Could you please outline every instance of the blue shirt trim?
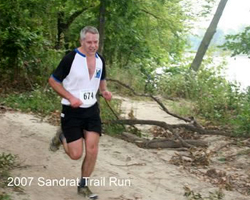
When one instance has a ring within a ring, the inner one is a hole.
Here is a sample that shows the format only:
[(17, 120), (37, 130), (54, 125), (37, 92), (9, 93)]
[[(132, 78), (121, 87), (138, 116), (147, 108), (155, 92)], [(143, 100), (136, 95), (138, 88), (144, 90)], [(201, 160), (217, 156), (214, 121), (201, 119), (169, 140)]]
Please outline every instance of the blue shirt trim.
[(77, 53), (84, 57), (86, 57), (86, 55), (82, 53), (76, 48), (75, 51)]
[(51, 78), (53, 78), (56, 82), (61, 83), (63, 83), (61, 81), (54, 77), (53, 73), (51, 76)]

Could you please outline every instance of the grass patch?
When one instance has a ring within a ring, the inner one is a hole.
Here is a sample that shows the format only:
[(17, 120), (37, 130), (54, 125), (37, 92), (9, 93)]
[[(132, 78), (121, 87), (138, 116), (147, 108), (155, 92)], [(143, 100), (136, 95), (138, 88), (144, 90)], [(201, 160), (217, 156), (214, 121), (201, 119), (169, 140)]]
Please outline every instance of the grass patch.
[(9, 173), (10, 170), (13, 169), (16, 163), (16, 156), (15, 156), (11, 154), (2, 153), (0, 156), (0, 185), (2, 188), (6, 186), (6, 182), (8, 177), (9, 177), (10, 174)]
[(192, 116), (197, 117), (193, 115), (195, 114), (194, 110), (195, 108), (192, 102), (184, 100), (185, 99), (180, 99), (182, 100), (174, 101), (169, 101), (165, 104), (170, 105), (167, 107), (171, 108), (171, 112), (173, 112), (181, 116), (187, 117)]
[[(10, 170), (14, 168), (16, 164), (16, 156), (9, 153), (2, 153), (0, 156), (0, 188), (5, 188), (7, 185), (7, 180), (9, 176), (10, 178)], [(11, 199), (10, 195), (0, 191), (0, 200), (11, 200)]]
[(0, 193), (0, 200), (11, 200), (11, 197), (7, 194), (6, 193), (2, 193), (1, 195)]
[(61, 108), (60, 99), (61, 99), (51, 88), (47, 89), (43, 89), (38, 87), (38, 88), (32, 91), (29, 91), (21, 93), (14, 92), (14, 93), (6, 95), (7, 96), (0, 96), (0, 102), (6, 106), (25, 112), (31, 112), (38, 113), (42, 115), (47, 115), (56, 110), (60, 110)]

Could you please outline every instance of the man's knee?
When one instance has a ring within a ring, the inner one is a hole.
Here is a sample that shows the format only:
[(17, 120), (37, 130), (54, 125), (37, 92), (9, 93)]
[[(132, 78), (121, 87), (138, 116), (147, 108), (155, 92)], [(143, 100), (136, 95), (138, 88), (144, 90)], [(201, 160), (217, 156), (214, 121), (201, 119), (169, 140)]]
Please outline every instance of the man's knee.
[(81, 158), (82, 156), (83, 150), (82, 143), (82, 139), (81, 139), (74, 141), (67, 144), (68, 151), (67, 153), (72, 160), (77, 160)]
[(82, 156), (82, 152), (76, 151), (72, 151), (70, 152), (69, 153), (69, 157), (73, 160), (77, 160), (81, 158)]
[(86, 148), (86, 153), (89, 155), (93, 156), (97, 156), (98, 152), (98, 145), (96, 144), (90, 144), (92, 145), (87, 145)]

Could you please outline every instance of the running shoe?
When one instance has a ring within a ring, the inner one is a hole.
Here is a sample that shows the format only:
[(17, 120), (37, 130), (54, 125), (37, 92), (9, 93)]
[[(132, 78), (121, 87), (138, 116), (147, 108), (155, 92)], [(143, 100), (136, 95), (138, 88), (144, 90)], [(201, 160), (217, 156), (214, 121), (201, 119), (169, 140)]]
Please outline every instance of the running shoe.
[(62, 143), (61, 138), (64, 137), (62, 132), (61, 128), (59, 128), (56, 133), (54, 137), (52, 139), (50, 143), (50, 150), (54, 152), (57, 151)]
[(89, 188), (88, 186), (82, 187), (78, 186), (78, 194), (85, 197), (85, 198), (92, 199), (90, 200), (94, 199), (98, 199), (98, 195), (93, 193), (92, 192)]

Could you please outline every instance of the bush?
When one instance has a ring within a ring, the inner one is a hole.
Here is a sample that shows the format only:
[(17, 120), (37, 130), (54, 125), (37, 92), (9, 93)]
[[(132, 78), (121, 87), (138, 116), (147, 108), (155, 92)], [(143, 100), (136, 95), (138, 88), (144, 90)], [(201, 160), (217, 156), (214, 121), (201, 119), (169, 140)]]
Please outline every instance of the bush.
[(0, 97), (0, 102), (6, 105), (15, 109), (18, 109), (22, 111), (29, 112), (39, 113), (43, 115), (47, 115), (52, 112), (56, 110), (60, 110), (61, 108), (60, 100), (61, 98), (50, 88), (42, 89), (41, 87), (37, 86), (37, 88), (32, 91), (29, 91), (21, 93), (16, 93), (10, 94), (5, 97)]
[(237, 106), (235, 109), (234, 118), (233, 116), (230, 120), (230, 123), (233, 124), (234, 128), (234, 134), (237, 136), (249, 136), (250, 134), (250, 88), (248, 88), (245, 93), (241, 93), (240, 98), (236, 98)]
[[(174, 67), (169, 67), (165, 69), (166, 73), (159, 78), (159, 82), (157, 86), (158, 93), (162, 94), (166, 97), (179, 98), (183, 98), (192, 102), (196, 105), (192, 110), (195, 117), (201, 117), (211, 121), (217, 124), (220, 123), (229, 125), (233, 127), (236, 134), (250, 134), (250, 90), (245, 93), (240, 90), (240, 86), (237, 82), (233, 83), (228, 82), (223, 75), (224, 70), (223, 66), (213, 67), (206, 67), (202, 66), (198, 72), (194, 72), (185, 67), (179, 67), (177, 71)], [(184, 111), (188, 114), (190, 112)]]
[[(123, 83), (128, 85), (136, 91), (139, 92), (143, 92), (145, 88), (145, 83), (146, 83), (142, 73), (140, 71), (138, 67), (122, 69), (118, 67), (113, 67), (113, 68), (108, 70), (109, 75), (107, 76), (109, 77), (120, 81)], [(120, 94), (124, 94), (126, 95), (130, 94), (128, 89), (124, 88), (124, 87), (117, 84), (114, 84), (110, 82), (109, 81), (108, 86), (112, 91), (118, 91), (120, 96)]]

